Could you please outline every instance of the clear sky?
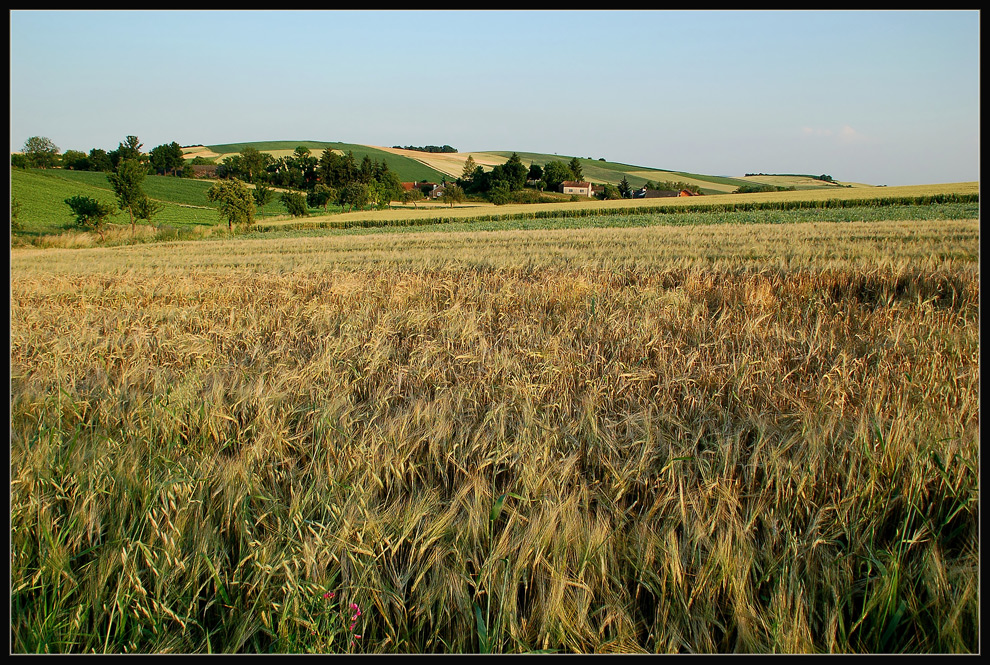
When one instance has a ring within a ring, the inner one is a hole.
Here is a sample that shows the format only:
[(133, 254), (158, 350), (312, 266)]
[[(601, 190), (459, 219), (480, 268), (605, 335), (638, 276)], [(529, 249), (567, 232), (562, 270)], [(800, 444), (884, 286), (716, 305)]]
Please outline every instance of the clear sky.
[(553, 153), (705, 174), (735, 176), (753, 172), (830, 174), (838, 180), (897, 185), (979, 180), (980, 18), (979, 11), (385, 11), (14, 11), (10, 12), (10, 141), (14, 152), (31, 136), (47, 136), (62, 150), (114, 149), (128, 135), (137, 135), (146, 149), (174, 141), (183, 145), (272, 140), (321, 140), (376, 145), (451, 145), (461, 151), (507, 150)]

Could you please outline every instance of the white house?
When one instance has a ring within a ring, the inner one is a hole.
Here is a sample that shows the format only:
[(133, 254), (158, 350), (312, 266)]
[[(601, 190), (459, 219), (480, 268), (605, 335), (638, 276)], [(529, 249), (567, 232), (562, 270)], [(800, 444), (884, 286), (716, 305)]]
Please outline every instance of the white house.
[(592, 186), (590, 182), (578, 181), (565, 181), (561, 183), (561, 193), (570, 194), (582, 195), (590, 197), (593, 195)]

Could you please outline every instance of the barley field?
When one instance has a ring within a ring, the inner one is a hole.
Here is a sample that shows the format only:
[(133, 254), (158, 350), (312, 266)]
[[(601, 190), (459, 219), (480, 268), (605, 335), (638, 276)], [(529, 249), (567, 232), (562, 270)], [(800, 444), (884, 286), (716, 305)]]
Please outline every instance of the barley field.
[(899, 220), (346, 234), (267, 238), (234, 237), (101, 248), (11, 250), (11, 353), (11, 651), (17, 653), (976, 653), (979, 649), (979, 220)]

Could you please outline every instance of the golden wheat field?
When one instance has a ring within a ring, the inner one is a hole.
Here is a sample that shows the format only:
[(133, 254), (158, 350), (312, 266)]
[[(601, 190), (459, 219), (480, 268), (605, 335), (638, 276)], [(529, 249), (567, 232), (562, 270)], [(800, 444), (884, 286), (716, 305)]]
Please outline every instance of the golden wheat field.
[(979, 221), (961, 220), (352, 235), (267, 239), (230, 238), (92, 249), (11, 250), (11, 648), (13, 652), (272, 653), (966, 653), (979, 649)]

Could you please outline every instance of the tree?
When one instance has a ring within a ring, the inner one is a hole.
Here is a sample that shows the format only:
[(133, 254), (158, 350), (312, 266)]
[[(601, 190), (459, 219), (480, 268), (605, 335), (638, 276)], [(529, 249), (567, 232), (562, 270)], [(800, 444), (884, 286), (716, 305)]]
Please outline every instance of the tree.
[(89, 170), (89, 159), (86, 153), (79, 151), (70, 149), (65, 151), (61, 159), (63, 169), (82, 171)]
[(364, 155), (358, 170), (358, 180), (363, 183), (368, 184), (373, 180), (374, 173), (372, 161), (368, 155)]
[(541, 166), (533, 162), (530, 167), (529, 171), (527, 175), (527, 180), (542, 180), (544, 175), (543, 170)]
[(22, 151), (27, 159), (28, 164), (32, 167), (45, 169), (55, 167), (58, 162), (59, 149), (49, 138), (35, 136), (27, 139), (25, 143)]
[(462, 169), (461, 179), (466, 181), (470, 181), (477, 166), (478, 165), (470, 154), (465, 162), (463, 170)]
[(632, 188), (628, 181), (626, 176), (624, 175), (622, 180), (618, 186), (618, 190), (622, 198), (628, 198), (632, 192)]
[(123, 142), (119, 144), (117, 149), (108, 153), (113, 168), (116, 168), (121, 162), (129, 160), (142, 161), (143, 156), (139, 149), (144, 145), (139, 141), (138, 136), (128, 135)]
[(511, 192), (508, 183), (502, 179), (498, 181), (494, 182), (487, 194), (487, 197), (490, 202), (496, 205), (502, 205), (510, 202), (511, 198)]
[(184, 164), (184, 158), (181, 147), (177, 142), (171, 142), (173, 143), (160, 145), (152, 149), (149, 154), (151, 167), (158, 173), (163, 174), (180, 172)]
[(337, 196), (336, 191), (331, 187), (322, 183), (317, 183), (313, 190), (307, 196), (307, 203), (313, 207), (322, 207), (326, 213), (329, 202), (335, 200)]
[(605, 184), (600, 194), (599, 193), (600, 198), (605, 199), (605, 200), (622, 198), (621, 194), (616, 186), (611, 184)]
[(412, 202), (414, 203), (414, 207), (418, 208), (418, 201), (423, 199), (422, 191), (415, 187), (408, 190), (404, 190), (400, 200), (405, 203)]
[(107, 219), (114, 211), (114, 207), (86, 196), (77, 195), (64, 200), (76, 217), (76, 224), (82, 228), (95, 230), (99, 233), (101, 241), (105, 239), (103, 230)]
[(259, 210), (269, 203), (275, 198), (275, 191), (263, 184), (258, 184), (252, 192), (252, 196), (255, 204)]
[(159, 201), (151, 199), (147, 195), (143, 195), (134, 206), (134, 214), (135, 218), (145, 220), (151, 224), (152, 218), (164, 208), (164, 204)]
[(242, 161), (241, 165), (245, 175), (247, 182), (256, 183), (260, 181), (266, 173), (266, 169), (269, 164), (274, 161), (272, 155), (268, 153), (262, 153), (252, 146), (248, 146), (241, 150), (240, 156)]
[(362, 208), (368, 203), (370, 195), (367, 184), (356, 181), (351, 181), (342, 190), (340, 196), (340, 204), (347, 205), (353, 208)]
[(493, 168), (492, 181), (504, 180), (508, 184), (511, 191), (515, 191), (523, 188), (527, 179), (528, 169), (522, 164), (521, 159), (517, 153), (513, 152), (508, 161), (494, 169)]
[(381, 201), (387, 206), (394, 200), (399, 200), (403, 197), (404, 189), (402, 183), (397, 174), (389, 169), (386, 163), (382, 163), (383, 170), (377, 180), (380, 190)]
[(293, 192), (283, 192), (280, 196), (280, 200), (285, 206), (289, 214), (294, 217), (301, 217), (308, 216), (308, 211), (306, 199), (302, 194)]
[(218, 180), (207, 192), (208, 201), (219, 203), (218, 208), (221, 218), (228, 220), (228, 229), (232, 231), (234, 223), (251, 225), (254, 220), (255, 208), (253, 198), (245, 184), (234, 177), (233, 179)]
[(109, 173), (107, 177), (117, 198), (120, 209), (129, 211), (133, 234), (135, 227), (135, 207), (145, 196), (141, 186), (146, 174), (145, 168), (136, 160), (129, 159), (120, 162), (114, 172)]
[(463, 189), (459, 186), (455, 184), (447, 184), (444, 188), (441, 198), (443, 201), (448, 203), (452, 209), (453, 204), (461, 202), (465, 199), (465, 194)]
[(543, 167), (543, 179), (546, 183), (546, 189), (556, 191), (564, 181), (573, 180), (573, 174), (567, 164), (562, 161), (550, 161)]
[(583, 174), (581, 164), (577, 157), (573, 157), (570, 161), (568, 165), (573, 176), (573, 180), (578, 181), (583, 181)]
[(107, 172), (113, 170), (113, 164), (107, 152), (101, 149), (94, 148), (89, 151), (89, 170)]

